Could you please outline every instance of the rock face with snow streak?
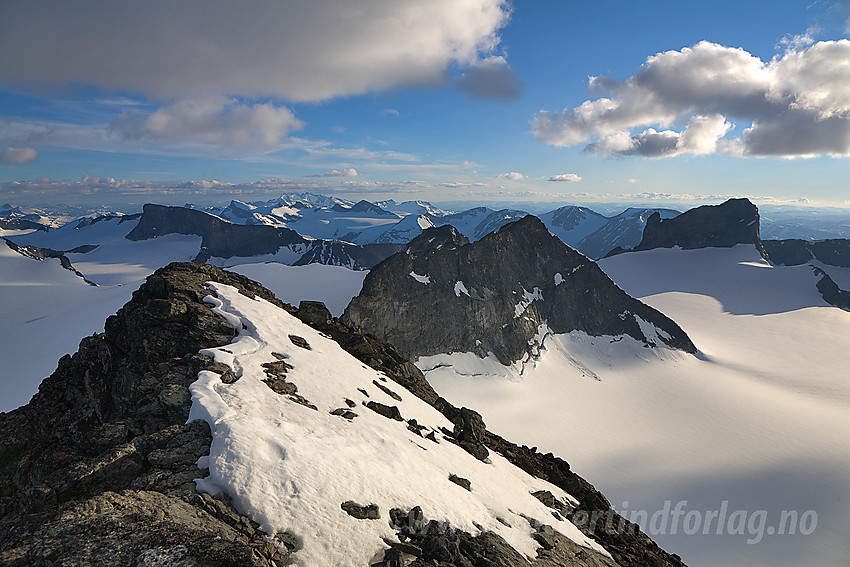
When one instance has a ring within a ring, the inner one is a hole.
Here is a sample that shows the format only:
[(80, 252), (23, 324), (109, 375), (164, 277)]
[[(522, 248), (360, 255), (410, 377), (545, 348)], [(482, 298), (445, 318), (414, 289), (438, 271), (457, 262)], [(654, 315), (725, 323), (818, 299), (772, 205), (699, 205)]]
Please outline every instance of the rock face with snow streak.
[(706, 205), (695, 208), (670, 219), (662, 219), (655, 213), (648, 218), (641, 241), (634, 249), (635, 251), (659, 248), (671, 248), (676, 246), (686, 249), (694, 249), (710, 247), (730, 247), (740, 244), (753, 244), (762, 251), (759, 230), (759, 215), (757, 207), (746, 198), (729, 200), (719, 205)]
[(473, 352), (483, 357), (492, 351), (503, 364), (509, 364), (535, 353), (544, 332), (566, 333), (577, 329), (592, 335), (629, 335), (651, 346), (661, 344), (695, 353), (695, 348), (683, 330), (668, 317), (624, 293), (591, 261), (550, 234), (541, 221), (530, 215), (474, 242), (453, 250), (428, 250), (418, 253), (399, 253), (379, 264), (367, 275), (360, 295), (354, 298), (343, 315), (344, 322), (393, 343), (408, 356), (414, 357), (453, 352)]

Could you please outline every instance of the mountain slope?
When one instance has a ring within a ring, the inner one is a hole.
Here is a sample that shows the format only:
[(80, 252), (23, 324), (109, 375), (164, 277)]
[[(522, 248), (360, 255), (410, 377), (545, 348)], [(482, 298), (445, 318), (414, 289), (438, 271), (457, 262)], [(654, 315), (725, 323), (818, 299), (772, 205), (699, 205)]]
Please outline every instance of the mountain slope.
[(626, 249), (634, 246), (640, 242), (646, 223), (652, 215), (657, 214), (663, 218), (671, 218), (680, 215), (678, 211), (667, 209), (646, 209), (630, 208), (610, 218), (599, 228), (575, 244), (575, 248), (589, 257), (595, 259), (602, 258), (612, 250), (618, 247)]
[[(16, 567), (56, 560), (77, 565), (281, 565), (291, 563), (317, 565), (403, 564), (415, 556), (421, 565), (435, 559), (446, 565), (484, 564), (594, 567), (681, 566), (639, 532), (605, 532), (604, 521), (620, 522), (603, 497), (555, 457), (515, 446), (487, 432), (478, 414), (439, 399), (421, 375), (389, 345), (350, 330), (331, 317), (321, 304), (305, 303), (296, 311), (247, 278), (201, 264), (174, 264), (156, 272), (106, 324), (106, 331), (83, 340), (76, 355), (64, 357), (29, 405), (0, 416), (0, 526), (0, 563)], [(462, 449), (485, 441), (505, 454), (477, 458)], [(225, 488), (216, 495), (196, 492), (193, 478), (204, 489)], [(553, 480), (555, 486), (527, 472)]]
[(538, 217), (553, 234), (569, 245), (575, 247), (577, 243), (605, 225), (608, 219), (604, 216), (585, 207), (573, 206), (565, 206), (543, 214)]
[(683, 331), (664, 315), (631, 298), (614, 285), (595, 264), (553, 236), (536, 217), (528, 216), (474, 242), (458, 248), (399, 253), (382, 262), (367, 275), (360, 295), (352, 300), (343, 317), (346, 322), (394, 343), (407, 355), (414, 357), (451, 352), (474, 352), (483, 358), (492, 352), (504, 365), (525, 359), (534, 354), (544, 334), (582, 330), (594, 336), (626, 334), (649, 345), (660, 343), (694, 353), (695, 348)]

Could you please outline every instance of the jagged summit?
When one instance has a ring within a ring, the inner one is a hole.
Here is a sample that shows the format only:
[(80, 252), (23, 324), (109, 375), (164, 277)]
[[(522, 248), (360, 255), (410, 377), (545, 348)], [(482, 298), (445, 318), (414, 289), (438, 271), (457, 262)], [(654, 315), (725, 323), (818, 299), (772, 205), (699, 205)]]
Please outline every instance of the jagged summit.
[(730, 247), (740, 244), (753, 244), (762, 251), (759, 230), (759, 215), (757, 207), (746, 198), (728, 200), (720, 205), (706, 205), (695, 208), (669, 219), (662, 219), (658, 213), (653, 213), (647, 220), (641, 242), (633, 249), (637, 251), (658, 248), (671, 248), (676, 246), (686, 249), (694, 249), (710, 247)]
[[(0, 416), (0, 564), (17, 567), (52, 564), (56, 559), (82, 566), (182, 565), (278, 567), (296, 561), (319, 565), (418, 564), (465, 565), (612, 567), (681, 567), (681, 560), (662, 551), (640, 530), (610, 531), (605, 525), (626, 525), (603, 496), (556, 457), (512, 444), (486, 431), (480, 416), (470, 409), (453, 407), (434, 393), (420, 373), (391, 346), (344, 326), (319, 303), (303, 302), (297, 309), (281, 303), (266, 289), (245, 277), (198, 263), (174, 263), (155, 272), (106, 325), (106, 332), (83, 339), (77, 354), (64, 357), (29, 405)], [(224, 488), (216, 496), (196, 490), (197, 486)]]
[(441, 226), (424, 229), (422, 233), (411, 241), (406, 248), (406, 254), (423, 252), (429, 250), (453, 250), (469, 243), (469, 239), (451, 225), (443, 225)]
[(375, 267), (366, 277), (360, 295), (354, 298), (342, 316), (345, 322), (394, 343), (405, 354), (414, 357), (453, 352), (474, 352), (481, 357), (493, 352), (503, 364), (510, 364), (534, 353), (541, 340), (541, 332), (565, 333), (576, 330), (596, 336), (625, 334), (651, 345), (661, 343), (690, 352), (697, 350), (682, 329), (667, 317), (623, 292), (590, 260), (551, 235), (542, 222), (531, 214), (473, 243), (450, 249), (396, 254)]

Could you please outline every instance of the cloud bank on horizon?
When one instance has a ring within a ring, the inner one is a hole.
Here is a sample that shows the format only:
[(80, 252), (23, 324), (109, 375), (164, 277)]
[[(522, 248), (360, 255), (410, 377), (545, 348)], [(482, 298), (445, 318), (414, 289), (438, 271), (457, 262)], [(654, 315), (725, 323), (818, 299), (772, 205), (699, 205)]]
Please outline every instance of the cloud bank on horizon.
[[(590, 91), (610, 94), (560, 112), (540, 111), (533, 119), (533, 133), (538, 140), (557, 146), (571, 146), (585, 143), (587, 152), (612, 156), (670, 157), (685, 154), (709, 154), (720, 152), (743, 156), (809, 157), (821, 155), (850, 156), (850, 40), (812, 42), (798, 37), (784, 52), (766, 63), (742, 49), (704, 41), (678, 51), (666, 51), (647, 58), (635, 74), (622, 81), (607, 77), (590, 77)], [(729, 120), (741, 120), (749, 125), (742, 129)], [(672, 127), (683, 122), (683, 126), (677, 130)]]

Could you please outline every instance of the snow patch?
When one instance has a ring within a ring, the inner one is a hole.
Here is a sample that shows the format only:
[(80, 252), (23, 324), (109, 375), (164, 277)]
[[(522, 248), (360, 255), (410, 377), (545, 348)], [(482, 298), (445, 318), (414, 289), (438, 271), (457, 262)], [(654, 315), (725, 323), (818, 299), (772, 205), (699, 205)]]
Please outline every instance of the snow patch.
[(427, 285), (431, 283), (431, 278), (427, 275), (418, 275), (412, 270), (409, 275), (415, 280), (420, 283)]
[(466, 295), (467, 297), (471, 297), (467, 289), (462, 281), (457, 281), (454, 287), (454, 293), (458, 298), (462, 294)]
[(554, 283), (556, 287), (562, 283), (563, 283), (564, 279), (562, 275), (560, 273), (556, 273), (554, 276)]
[(531, 293), (523, 288), (523, 293), (522, 298), (519, 303), (515, 307), (515, 312), (514, 317), (519, 318), (533, 301), (538, 300), (543, 300), (542, 291), (536, 285)]

